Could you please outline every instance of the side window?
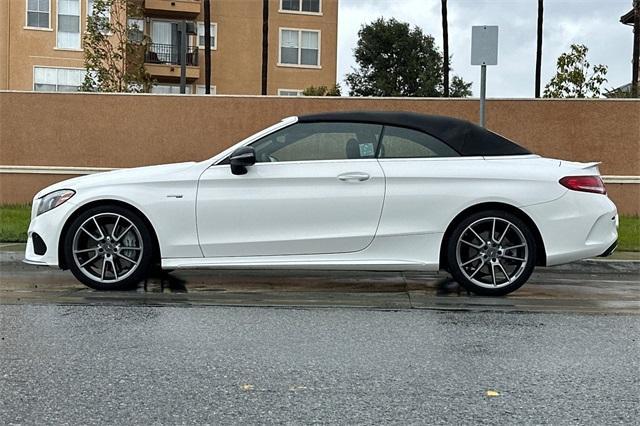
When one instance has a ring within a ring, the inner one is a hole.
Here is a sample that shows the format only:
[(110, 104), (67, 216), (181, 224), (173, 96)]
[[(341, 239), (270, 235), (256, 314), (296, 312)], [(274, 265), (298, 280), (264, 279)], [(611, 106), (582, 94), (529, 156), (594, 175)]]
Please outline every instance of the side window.
[(385, 126), (380, 153), (380, 158), (418, 158), (441, 157), (457, 157), (460, 155), (456, 151), (438, 139), (426, 133), (408, 129), (390, 126)]
[(358, 123), (353, 123), (321, 122), (323, 123), (298, 123), (270, 134), (252, 144), (256, 152), (256, 162), (264, 162), (309, 161), (375, 158), (375, 154), (382, 129), (381, 125)]

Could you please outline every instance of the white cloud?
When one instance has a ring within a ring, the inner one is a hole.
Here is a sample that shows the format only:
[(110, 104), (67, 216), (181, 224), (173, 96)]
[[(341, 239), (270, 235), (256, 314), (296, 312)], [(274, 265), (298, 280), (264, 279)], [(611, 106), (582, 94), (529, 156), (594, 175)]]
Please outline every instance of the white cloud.
[[(471, 25), (499, 25), (499, 65), (488, 69), (487, 97), (533, 97), (534, 89), (537, 4), (536, 0), (449, 0), (448, 9), (450, 54), (454, 55), (452, 61), (453, 73), (473, 82), (474, 95), (479, 92), (479, 68), (470, 65), (470, 47)], [(609, 66), (607, 87), (614, 87), (629, 83), (631, 75), (632, 28), (619, 23), (619, 17), (631, 8), (631, 2), (627, 0), (545, 0), (542, 77), (543, 88), (555, 72), (555, 61), (562, 52), (567, 51), (571, 43), (583, 43), (590, 49), (588, 58), (592, 64), (604, 64)], [(434, 36), (440, 47), (442, 43), (440, 0), (340, 0), (338, 44), (338, 81), (343, 82), (344, 76), (354, 65), (353, 52), (358, 40), (357, 33), (361, 26), (381, 17), (398, 19), (421, 27), (425, 32)]]

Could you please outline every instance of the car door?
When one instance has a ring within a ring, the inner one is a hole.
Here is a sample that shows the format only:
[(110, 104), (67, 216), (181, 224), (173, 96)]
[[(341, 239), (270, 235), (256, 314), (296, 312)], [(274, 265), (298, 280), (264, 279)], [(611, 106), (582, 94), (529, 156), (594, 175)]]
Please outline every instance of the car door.
[(239, 256), (299, 255), (353, 252), (366, 248), (374, 238), (381, 214), (385, 188), (384, 175), (375, 155), (382, 127), (378, 125), (358, 123), (297, 123), (263, 137), (251, 144), (256, 154), (256, 164), (247, 168), (247, 174), (234, 175), (226, 161), (211, 167), (202, 174), (199, 182), (197, 206), (197, 222), (200, 245), (205, 257)]

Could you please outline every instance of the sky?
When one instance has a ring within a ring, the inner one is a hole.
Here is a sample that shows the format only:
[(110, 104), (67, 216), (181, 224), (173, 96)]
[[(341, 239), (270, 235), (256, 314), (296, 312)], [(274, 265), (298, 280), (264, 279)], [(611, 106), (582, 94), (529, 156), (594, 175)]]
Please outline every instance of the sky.
[[(487, 97), (502, 98), (525, 98), (534, 96), (537, 14), (537, 0), (448, 0), (449, 50), (452, 57), (452, 75), (459, 75), (466, 81), (472, 81), (473, 96), (479, 96), (480, 67), (470, 65), (471, 27), (475, 25), (499, 25), (498, 66), (487, 66)], [(620, 86), (631, 82), (631, 62), (633, 38), (633, 27), (620, 24), (619, 17), (631, 9), (632, 0), (545, 0), (542, 69), (542, 89), (555, 73), (557, 56), (569, 50), (571, 43), (585, 44), (589, 49), (587, 58), (591, 64), (603, 64), (608, 66), (606, 89)], [(380, 17), (392, 18), (418, 26), (426, 33), (433, 35), (438, 46), (442, 50), (441, 0), (339, 0), (338, 45), (338, 80), (345, 94), (349, 92), (343, 77), (355, 66), (353, 52), (358, 40), (358, 31), (362, 26)]]

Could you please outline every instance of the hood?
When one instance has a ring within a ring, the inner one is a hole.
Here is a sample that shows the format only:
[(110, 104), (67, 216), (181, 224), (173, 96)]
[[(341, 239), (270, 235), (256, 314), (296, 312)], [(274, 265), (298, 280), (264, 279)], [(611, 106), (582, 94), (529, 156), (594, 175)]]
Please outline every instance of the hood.
[(181, 163), (177, 163), (131, 168), (119, 169), (111, 171), (92, 174), (69, 179), (54, 184), (43, 189), (36, 194), (35, 198), (38, 198), (51, 192), (62, 189), (69, 189), (76, 190), (90, 187), (115, 184), (120, 184), (132, 182), (147, 182), (159, 178), (166, 179), (168, 175), (173, 175), (188, 169), (198, 163), (192, 162), (185, 162)]

